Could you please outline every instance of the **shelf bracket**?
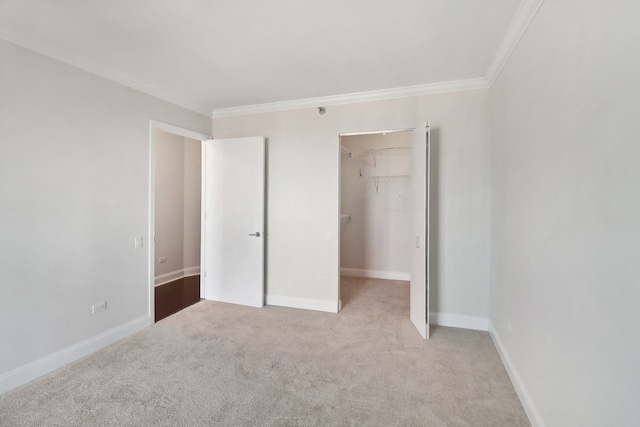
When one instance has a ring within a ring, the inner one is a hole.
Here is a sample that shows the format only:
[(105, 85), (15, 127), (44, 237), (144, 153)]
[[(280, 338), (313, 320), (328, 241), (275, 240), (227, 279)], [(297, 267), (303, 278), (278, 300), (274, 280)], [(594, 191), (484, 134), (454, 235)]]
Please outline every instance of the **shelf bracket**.
[(371, 152), (373, 163), (374, 168), (377, 167), (377, 150), (375, 149), (371, 149)]

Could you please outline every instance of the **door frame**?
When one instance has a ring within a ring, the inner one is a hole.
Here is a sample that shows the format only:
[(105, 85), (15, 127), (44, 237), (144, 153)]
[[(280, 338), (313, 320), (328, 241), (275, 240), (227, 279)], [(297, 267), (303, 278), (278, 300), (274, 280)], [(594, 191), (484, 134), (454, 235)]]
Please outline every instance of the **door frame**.
[[(156, 172), (155, 168), (156, 142), (155, 134), (157, 130), (201, 141), (201, 150), (205, 150), (203, 140), (212, 139), (210, 135), (203, 134), (199, 132), (151, 119), (149, 131), (149, 192), (148, 196), (149, 208), (149, 225), (147, 242), (148, 248), (148, 283), (149, 287), (148, 302), (148, 313), (150, 325), (155, 324), (155, 220), (155, 204)], [(203, 237), (202, 232), (203, 228), (202, 219), (202, 215), (203, 209), (201, 209), (201, 259), (200, 263), (202, 269), (202, 255)], [(202, 157), (201, 166), (201, 180), (203, 179), (204, 157)], [(200, 297), (203, 297), (203, 288), (201, 279)], [(204, 195), (201, 192), (201, 203)]]

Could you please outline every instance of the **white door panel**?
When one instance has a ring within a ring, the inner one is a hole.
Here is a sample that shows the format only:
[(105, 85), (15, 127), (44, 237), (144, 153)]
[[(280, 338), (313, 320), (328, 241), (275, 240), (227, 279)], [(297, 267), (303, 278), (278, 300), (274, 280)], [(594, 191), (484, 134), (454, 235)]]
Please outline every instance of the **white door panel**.
[(429, 124), (425, 126), (420, 126), (413, 131), (412, 148), (412, 212), (415, 246), (412, 252), (411, 267), (410, 300), (410, 319), (424, 339), (429, 337), (429, 244), (430, 239), (429, 230), (429, 215), (430, 153)]
[(204, 282), (205, 298), (211, 300), (260, 307), (264, 306), (264, 261), (265, 235), (264, 231), (265, 183), (265, 142), (263, 137), (205, 140), (205, 207)]

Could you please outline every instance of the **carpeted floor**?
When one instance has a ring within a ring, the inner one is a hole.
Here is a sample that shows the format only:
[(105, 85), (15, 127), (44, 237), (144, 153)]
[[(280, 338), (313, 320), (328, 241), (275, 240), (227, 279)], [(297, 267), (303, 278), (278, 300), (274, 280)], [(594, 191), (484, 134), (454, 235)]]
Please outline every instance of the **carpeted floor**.
[(145, 330), (17, 389), (0, 396), (0, 426), (435, 426), (530, 426), (488, 333), (436, 326), (429, 341), (422, 340), (408, 319), (408, 283), (370, 279), (342, 278), (343, 310), (339, 315), (276, 307), (258, 309), (204, 301), (159, 322)]

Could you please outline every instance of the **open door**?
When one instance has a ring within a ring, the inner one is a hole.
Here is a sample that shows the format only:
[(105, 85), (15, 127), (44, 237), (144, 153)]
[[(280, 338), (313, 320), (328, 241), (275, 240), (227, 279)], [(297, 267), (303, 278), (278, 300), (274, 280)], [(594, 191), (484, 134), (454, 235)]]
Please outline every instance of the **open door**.
[(264, 225), (265, 201), (265, 137), (241, 138), (209, 140), (205, 141), (204, 216), (204, 298), (210, 300), (259, 307), (264, 306), (264, 250), (265, 246)]
[(427, 122), (426, 126), (420, 126), (413, 131), (412, 148), (412, 216), (415, 244), (411, 261), (410, 306), (410, 319), (420, 333), (425, 339), (429, 339), (429, 243), (430, 239), (429, 226), (430, 192), (429, 188), (430, 180), (430, 148), (429, 125)]

